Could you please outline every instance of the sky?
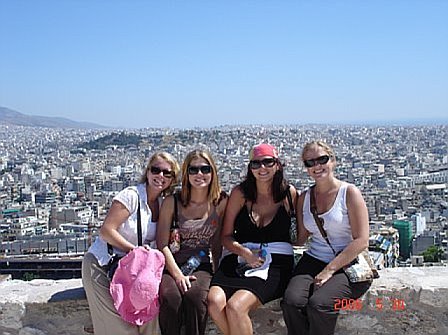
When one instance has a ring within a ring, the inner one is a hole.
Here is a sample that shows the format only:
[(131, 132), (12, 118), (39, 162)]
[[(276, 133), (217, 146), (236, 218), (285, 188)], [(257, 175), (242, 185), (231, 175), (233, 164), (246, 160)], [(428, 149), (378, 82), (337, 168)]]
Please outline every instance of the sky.
[(101, 0), (0, 0), (0, 105), (29, 115), (56, 116), (114, 127), (138, 128), (153, 127), (191, 128), (243, 124), (374, 123), (401, 120), (429, 120), (436, 123), (448, 119), (448, 0), (345, 1), (277, 0), (238, 1), (234, 0), (182, 1)]

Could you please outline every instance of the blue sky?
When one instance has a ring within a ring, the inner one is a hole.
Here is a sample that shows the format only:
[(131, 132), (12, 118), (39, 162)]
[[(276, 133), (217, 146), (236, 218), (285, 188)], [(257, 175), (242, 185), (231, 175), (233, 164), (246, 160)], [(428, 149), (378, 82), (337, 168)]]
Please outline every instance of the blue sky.
[(367, 1), (223, 1), (53, 0), (0, 0), (0, 105), (31, 115), (57, 116), (111, 126), (130, 127), (207, 127), (229, 124), (354, 123), (412, 119), (447, 120), (448, 110), (448, 0)]

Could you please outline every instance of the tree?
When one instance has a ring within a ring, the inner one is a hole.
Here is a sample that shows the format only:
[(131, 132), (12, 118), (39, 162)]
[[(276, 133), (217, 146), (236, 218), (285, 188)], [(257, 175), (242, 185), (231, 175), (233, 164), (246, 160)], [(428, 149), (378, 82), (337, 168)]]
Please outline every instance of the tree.
[(441, 260), (443, 253), (443, 249), (437, 246), (430, 246), (429, 248), (424, 251), (421, 255), (425, 256), (424, 257), (424, 261), (427, 262), (438, 262)]
[(25, 272), (22, 276), (22, 280), (25, 281), (30, 281), (36, 279), (40, 278), (39, 277), (38, 275), (31, 272)]

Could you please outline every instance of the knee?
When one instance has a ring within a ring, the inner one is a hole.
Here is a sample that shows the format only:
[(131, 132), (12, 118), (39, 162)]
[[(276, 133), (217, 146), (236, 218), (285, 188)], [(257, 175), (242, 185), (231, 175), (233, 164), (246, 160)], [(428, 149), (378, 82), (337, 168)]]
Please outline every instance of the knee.
[(192, 290), (189, 290), (184, 294), (183, 299), (185, 305), (190, 307), (191, 308), (201, 308), (206, 305), (207, 300), (207, 296), (201, 292), (196, 291)]
[(326, 313), (330, 313), (335, 311), (334, 307), (335, 301), (333, 301), (328, 297), (319, 297), (313, 296), (309, 298), (308, 307), (319, 312)]
[(248, 314), (249, 310), (246, 307), (240, 300), (236, 299), (229, 299), (231, 300), (227, 301), (226, 308), (226, 315), (231, 319), (236, 319), (247, 314)]
[(160, 300), (161, 307), (166, 308), (173, 308), (177, 310), (178, 306), (180, 306), (182, 302), (182, 297), (178, 289), (176, 288), (177, 289), (167, 290), (162, 290), (161, 289), (159, 301)]
[(297, 308), (301, 308), (305, 307), (308, 303), (308, 299), (307, 295), (303, 292), (288, 288), (285, 292), (283, 299), (281, 303), (286, 307), (290, 306), (293, 307)]
[(218, 312), (222, 310), (226, 307), (226, 297), (224, 293), (222, 292), (216, 292), (216, 291), (212, 289), (209, 293), (207, 297), (207, 302), (208, 310), (210, 315), (213, 315), (215, 311)]

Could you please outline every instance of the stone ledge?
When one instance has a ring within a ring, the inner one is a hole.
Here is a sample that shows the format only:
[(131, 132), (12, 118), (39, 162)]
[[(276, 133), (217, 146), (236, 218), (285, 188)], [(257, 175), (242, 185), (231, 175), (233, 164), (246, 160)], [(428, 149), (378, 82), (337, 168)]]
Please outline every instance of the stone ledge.
[[(381, 278), (375, 281), (368, 293), (362, 298), (362, 305), (355, 310), (341, 312), (337, 327), (336, 334), (379, 334), (401, 334), (412, 335), (429, 334), (444, 335), (448, 334), (448, 267), (435, 267), (433, 268), (403, 268), (385, 269), (381, 271)], [(50, 280), (35, 280), (28, 282), (16, 280), (6, 280), (0, 283), (0, 334), (9, 335), (77, 335), (84, 333), (84, 326), (90, 326), (90, 317), (87, 303), (80, 279), (54, 281)], [(254, 334), (287, 334), (278, 299), (262, 307), (253, 313)], [(220, 334), (210, 321), (207, 334)], [(393, 299), (404, 302), (404, 306), (393, 306)]]

